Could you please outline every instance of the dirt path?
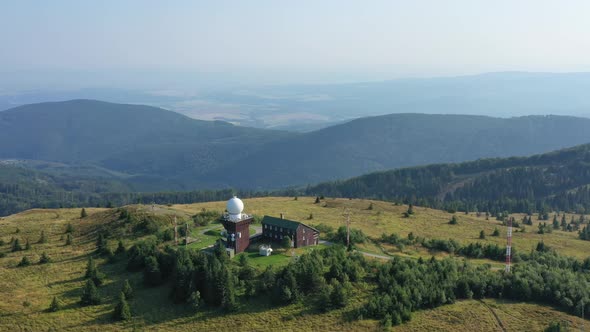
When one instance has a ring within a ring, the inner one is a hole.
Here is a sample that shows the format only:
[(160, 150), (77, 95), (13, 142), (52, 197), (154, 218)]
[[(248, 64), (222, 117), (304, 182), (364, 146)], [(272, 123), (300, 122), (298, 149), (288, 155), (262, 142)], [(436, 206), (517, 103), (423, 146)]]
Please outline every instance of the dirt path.
[(492, 314), (495, 318), (503, 332), (507, 332), (507, 331), (503, 323), (494, 310), (482, 300), (479, 300), (479, 302), (483, 304)]

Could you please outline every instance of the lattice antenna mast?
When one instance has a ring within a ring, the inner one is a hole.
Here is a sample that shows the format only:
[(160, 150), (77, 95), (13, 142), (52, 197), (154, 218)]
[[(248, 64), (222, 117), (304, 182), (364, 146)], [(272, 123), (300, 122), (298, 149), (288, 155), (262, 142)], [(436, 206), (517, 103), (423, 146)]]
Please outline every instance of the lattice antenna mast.
[(347, 247), (350, 247), (350, 212), (347, 207), (344, 212), (344, 216), (345, 215), (347, 219), (346, 220), (347, 237), (346, 242), (347, 240)]
[(506, 261), (505, 272), (510, 272), (511, 268), (511, 254), (512, 234), (512, 218), (508, 218), (507, 223), (507, 236), (506, 257)]
[(174, 219), (174, 235), (175, 245), (178, 246), (178, 229), (177, 218), (175, 214)]

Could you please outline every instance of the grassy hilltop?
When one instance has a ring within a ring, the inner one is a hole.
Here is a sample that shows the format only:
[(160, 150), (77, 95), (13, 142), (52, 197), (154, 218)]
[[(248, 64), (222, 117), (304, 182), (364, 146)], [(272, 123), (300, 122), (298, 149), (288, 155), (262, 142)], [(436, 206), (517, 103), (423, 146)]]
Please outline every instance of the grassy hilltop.
[[(171, 303), (169, 288), (164, 286), (150, 288), (144, 286), (142, 273), (125, 271), (125, 259), (115, 259), (111, 262), (94, 254), (98, 231), (109, 230), (108, 245), (114, 250), (120, 238), (127, 248), (141, 239), (149, 237), (150, 226), (160, 230), (168, 228), (175, 215), (181, 223), (190, 222), (191, 247), (197, 249), (211, 244), (218, 236), (219, 224), (213, 223), (199, 227), (190, 221), (190, 217), (203, 211), (223, 211), (225, 201), (185, 205), (161, 206), (130, 206), (125, 209), (148, 218), (150, 222), (140, 228), (134, 222), (120, 225), (118, 209), (85, 209), (89, 216), (80, 219), (81, 209), (32, 210), (0, 219), (0, 238), (4, 243), (0, 248), (5, 257), (0, 258), (0, 330), (58, 331), (65, 330), (117, 331), (134, 329), (147, 331), (234, 330), (239, 327), (254, 331), (280, 330), (373, 331), (381, 329), (378, 321), (369, 319), (348, 321), (350, 311), (366, 302), (370, 289), (355, 288), (353, 296), (346, 307), (323, 313), (312, 310), (306, 301), (284, 306), (277, 306), (258, 298), (244, 299), (237, 312), (226, 314), (215, 308), (200, 309), (196, 312), (190, 306)], [(458, 222), (455, 226), (448, 223), (452, 215), (446, 212), (414, 206), (414, 214), (407, 219), (402, 215), (409, 207), (379, 201), (336, 199), (326, 199), (317, 204), (313, 197), (273, 197), (244, 200), (245, 212), (259, 216), (285, 214), (287, 218), (302, 221), (311, 225), (336, 228), (344, 224), (343, 210), (347, 207), (351, 212), (352, 228), (361, 230), (371, 239), (379, 239), (383, 233), (396, 233), (405, 238), (411, 231), (416, 236), (437, 239), (454, 239), (462, 245), (474, 242), (505, 244), (505, 228), (495, 218), (457, 213)], [(394, 327), (394, 331), (454, 330), (461, 331), (486, 330), (501, 330), (497, 316), (507, 330), (541, 330), (552, 321), (568, 321), (571, 326), (581, 326), (581, 320), (562, 311), (542, 305), (489, 299), (483, 301), (465, 300), (433, 309), (417, 311), (410, 322)], [(549, 234), (536, 234), (538, 220), (533, 216), (534, 226), (526, 226), (526, 232), (514, 232), (513, 244), (518, 252), (531, 252), (540, 240), (561, 254), (582, 259), (590, 254), (590, 241), (579, 240), (576, 233), (556, 230)], [(99, 288), (104, 301), (100, 305), (80, 307), (78, 303), (85, 282), (83, 278), (89, 254), (95, 256), (100, 270), (108, 276)], [(398, 255), (414, 257), (449, 256), (446, 252), (430, 251), (418, 245), (407, 246), (403, 249), (376, 241), (369, 240), (356, 246), (360, 250), (382, 255)], [(134, 319), (125, 323), (113, 322), (111, 315), (124, 279), (129, 279), (136, 295), (130, 302)], [(251, 256), (252, 264), (262, 269), (268, 265), (285, 265), (292, 259), (290, 253), (277, 250), (270, 258)], [(19, 239), (24, 248), (27, 238), (31, 246), (29, 250), (11, 252), (10, 240), (14, 237)], [(45, 312), (55, 295), (63, 308), (56, 312)], [(497, 268), (503, 267), (501, 262), (478, 258), (475, 263), (488, 263)], [(43, 252), (51, 258), (51, 264), (37, 264)], [(33, 264), (25, 267), (17, 267), (23, 256), (27, 256)], [(72, 245), (66, 245), (68, 224), (72, 225)], [(42, 230), (46, 236), (47, 243), (39, 243)], [(496, 227), (500, 230), (500, 237), (490, 236)], [(487, 235), (485, 239), (478, 239), (481, 229)]]

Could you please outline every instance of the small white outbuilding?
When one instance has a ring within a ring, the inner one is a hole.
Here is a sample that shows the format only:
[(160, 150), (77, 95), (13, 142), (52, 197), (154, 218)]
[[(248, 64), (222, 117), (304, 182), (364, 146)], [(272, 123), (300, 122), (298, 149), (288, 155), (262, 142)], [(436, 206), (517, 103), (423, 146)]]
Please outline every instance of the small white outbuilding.
[(270, 245), (261, 245), (259, 248), (259, 254), (262, 256), (270, 256), (273, 250)]

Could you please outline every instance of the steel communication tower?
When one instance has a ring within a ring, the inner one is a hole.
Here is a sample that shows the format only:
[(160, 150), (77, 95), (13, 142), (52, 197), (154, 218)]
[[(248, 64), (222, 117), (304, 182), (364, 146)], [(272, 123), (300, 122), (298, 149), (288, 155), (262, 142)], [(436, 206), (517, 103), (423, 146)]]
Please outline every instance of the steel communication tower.
[(508, 225), (507, 232), (507, 236), (506, 257), (506, 261), (505, 272), (510, 272), (511, 266), (511, 253), (512, 233), (512, 218), (509, 217), (507, 221), (507, 227)]

